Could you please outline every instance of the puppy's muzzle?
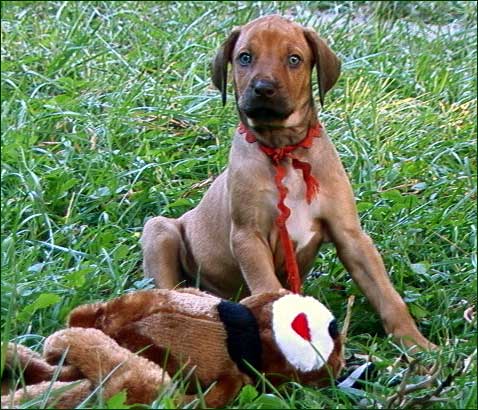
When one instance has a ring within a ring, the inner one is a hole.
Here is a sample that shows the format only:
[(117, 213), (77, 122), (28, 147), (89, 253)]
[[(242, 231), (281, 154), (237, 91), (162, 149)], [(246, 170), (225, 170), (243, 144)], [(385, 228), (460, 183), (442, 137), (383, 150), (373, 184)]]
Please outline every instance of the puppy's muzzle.
[(287, 102), (287, 97), (281, 93), (279, 85), (276, 81), (274, 81), (263, 79), (252, 80), (242, 99), (242, 103), (239, 108), (250, 118), (258, 121), (279, 120), (285, 120), (292, 112), (292, 110)]

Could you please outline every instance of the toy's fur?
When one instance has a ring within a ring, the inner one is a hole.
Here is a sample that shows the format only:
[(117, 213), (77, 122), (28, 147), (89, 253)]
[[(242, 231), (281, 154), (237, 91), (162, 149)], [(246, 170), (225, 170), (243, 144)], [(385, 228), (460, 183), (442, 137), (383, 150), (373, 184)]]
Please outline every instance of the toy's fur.
[[(254, 382), (253, 372), (244, 371), (244, 366), (231, 358), (228, 334), (218, 312), (221, 299), (193, 289), (183, 289), (178, 291), (154, 290), (131, 293), (108, 302), (81, 306), (72, 311), (69, 320), (69, 328), (55, 333), (45, 340), (43, 358), (22, 346), (10, 345), (7, 357), (7, 368), (12, 371), (19, 367), (23, 369), (23, 376), (27, 387), (2, 397), (2, 407), (17, 406), (21, 400), (37, 397), (50, 389), (72, 387), (51, 396), (50, 405), (60, 408), (71, 408), (85, 400), (101, 384), (101, 393), (105, 400), (121, 390), (127, 391), (127, 403), (150, 403), (157, 397), (161, 389), (171, 383), (170, 375), (181, 371), (193, 374), (190, 385), (196, 387), (198, 382), (203, 391), (214, 384), (205, 397), (206, 405), (213, 407), (224, 406), (235, 396), (243, 385)], [(340, 335), (334, 339), (334, 350), (328, 359), (326, 366), (316, 371), (303, 373), (294, 368), (284, 357), (278, 349), (271, 329), (272, 303), (290, 292), (282, 290), (278, 292), (261, 294), (244, 299), (237, 308), (252, 313), (258, 332), (261, 353), (258, 371), (267, 377), (275, 384), (292, 379), (312, 385), (327, 383), (330, 375), (336, 375), (342, 366)], [(241, 325), (248, 325), (239, 320), (232, 326), (237, 326), (235, 335), (241, 335)], [(182, 402), (191, 400), (194, 396), (181, 397)], [(56, 365), (64, 358), (64, 366)], [(45, 382), (53, 379), (57, 375), (55, 383)], [(76, 380), (76, 385), (67, 386)]]
[[(7, 364), (7, 371), (12, 372), (17, 367), (24, 369), (23, 375), (26, 386), (13, 393), (2, 396), (2, 408), (15, 407), (22, 401), (36, 398), (51, 389), (50, 399), (48, 405), (58, 408), (73, 408), (87, 398), (96, 386), (102, 385), (102, 396), (106, 399), (123, 390), (127, 391), (129, 403), (150, 403), (155, 399), (161, 386), (170, 382), (169, 376), (156, 364), (121, 347), (112, 339), (99, 330), (88, 328), (69, 328), (55, 333), (45, 340), (43, 358), (25, 347), (12, 344), (8, 345)], [(54, 365), (61, 361), (64, 354), (68, 366)]]

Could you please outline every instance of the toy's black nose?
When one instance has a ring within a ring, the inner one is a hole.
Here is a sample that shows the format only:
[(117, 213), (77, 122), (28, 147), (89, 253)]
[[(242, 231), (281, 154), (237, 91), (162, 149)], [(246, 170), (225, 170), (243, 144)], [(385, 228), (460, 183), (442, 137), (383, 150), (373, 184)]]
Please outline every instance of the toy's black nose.
[(328, 328), (329, 334), (330, 335), (332, 339), (336, 339), (338, 337), (339, 333), (337, 323), (337, 322), (335, 319), (331, 321)]
[(258, 97), (265, 97), (269, 98), (274, 96), (276, 93), (276, 86), (272, 81), (266, 80), (258, 80), (254, 83), (253, 87), (254, 95)]

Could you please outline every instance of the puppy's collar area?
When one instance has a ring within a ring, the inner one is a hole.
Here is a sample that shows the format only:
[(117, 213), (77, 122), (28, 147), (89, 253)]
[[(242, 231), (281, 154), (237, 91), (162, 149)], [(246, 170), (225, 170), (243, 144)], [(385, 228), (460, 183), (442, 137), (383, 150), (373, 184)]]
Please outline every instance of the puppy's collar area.
[(245, 135), (246, 141), (250, 143), (257, 143), (261, 151), (269, 157), (275, 169), (275, 181), (279, 194), (279, 200), (277, 205), (279, 213), (276, 219), (276, 223), (279, 229), (281, 243), (285, 257), (285, 266), (288, 278), (288, 283), (292, 292), (300, 293), (301, 283), (297, 261), (293, 245), (286, 226), (286, 221), (290, 215), (290, 209), (285, 205), (285, 201), (288, 191), (282, 181), (286, 174), (286, 169), (281, 163), (282, 160), (289, 158), (292, 160), (292, 166), (296, 169), (301, 169), (306, 188), (306, 200), (309, 205), (313, 198), (318, 194), (319, 188), (319, 183), (315, 177), (311, 174), (311, 164), (300, 160), (292, 153), (299, 148), (310, 148), (313, 143), (313, 139), (321, 136), (322, 125), (318, 121), (315, 126), (309, 128), (306, 137), (298, 143), (277, 148), (272, 148), (264, 145), (259, 142), (251, 131), (241, 122), (238, 128), (238, 132)]

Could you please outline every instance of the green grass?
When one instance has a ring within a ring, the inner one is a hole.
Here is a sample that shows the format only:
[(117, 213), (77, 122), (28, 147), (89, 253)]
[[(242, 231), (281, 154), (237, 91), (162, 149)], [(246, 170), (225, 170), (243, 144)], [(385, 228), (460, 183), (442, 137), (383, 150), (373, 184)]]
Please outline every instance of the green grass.
[[(232, 27), (269, 12), (291, 13), (298, 22), (315, 27), (343, 60), (342, 77), (328, 97), (321, 117), (337, 147), (352, 180), (363, 224), (378, 246), (397, 289), (404, 296), (422, 331), (443, 350), (423, 356), (424, 363), (443, 362), (442, 379), (453, 370), (449, 367), (471, 354), (476, 346), (476, 324), (463, 321), (463, 311), (476, 301), (476, 2), (323, 2), (2, 2), (2, 340), (18, 341), (39, 349), (44, 337), (63, 326), (68, 312), (79, 304), (111, 298), (128, 291), (151, 286), (142, 276), (139, 237), (145, 220), (154, 215), (177, 217), (197, 204), (208, 186), (197, 184), (225, 169), (232, 133), (238, 121), (231, 98), (224, 109), (209, 77), (209, 63), (215, 51)], [(266, 396), (261, 386), (243, 391), (233, 405), (244, 408), (322, 408), (378, 407), (396, 390), (387, 382), (406, 367), (403, 363), (392, 371), (384, 369), (400, 355), (400, 348), (384, 336), (380, 322), (337, 259), (333, 247), (323, 247), (315, 266), (325, 274), (305, 284), (308, 293), (318, 296), (342, 320), (349, 294), (356, 295), (346, 354), (372, 354), (382, 359), (385, 367), (361, 395), (332, 388), (316, 390), (289, 384)], [(437, 408), (476, 408), (476, 359), (467, 374), (457, 377), (451, 389), (442, 395), (449, 401), (432, 405)], [(153, 407), (171, 406), (170, 395), (157, 401)]]

